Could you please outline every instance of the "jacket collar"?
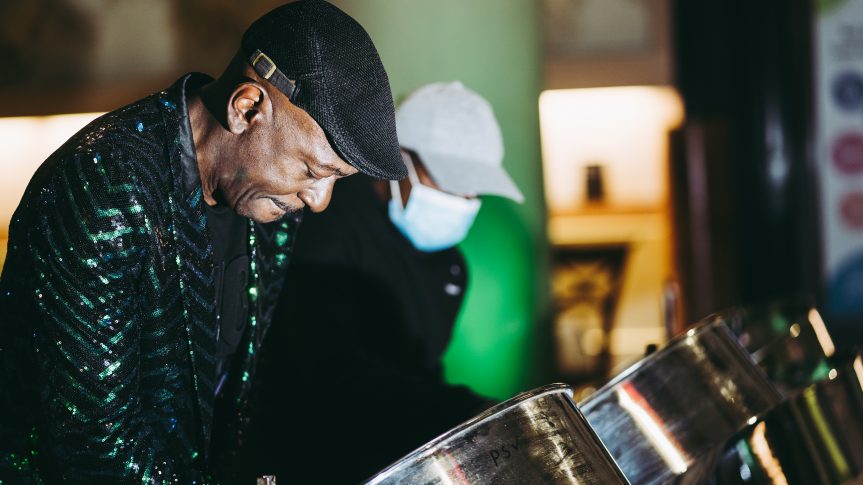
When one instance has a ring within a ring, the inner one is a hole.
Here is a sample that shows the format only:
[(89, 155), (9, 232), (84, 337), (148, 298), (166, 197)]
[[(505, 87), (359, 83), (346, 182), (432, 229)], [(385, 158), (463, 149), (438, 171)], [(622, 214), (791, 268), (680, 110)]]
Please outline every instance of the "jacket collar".
[(178, 132), (179, 140), (179, 153), (181, 168), (183, 188), (187, 195), (200, 188), (201, 183), (190, 119), (188, 112), (187, 99), (188, 93), (212, 81), (213, 77), (200, 73), (190, 73), (179, 80), (176, 86), (178, 91), (177, 95), (178, 99), (176, 103), (179, 120)]

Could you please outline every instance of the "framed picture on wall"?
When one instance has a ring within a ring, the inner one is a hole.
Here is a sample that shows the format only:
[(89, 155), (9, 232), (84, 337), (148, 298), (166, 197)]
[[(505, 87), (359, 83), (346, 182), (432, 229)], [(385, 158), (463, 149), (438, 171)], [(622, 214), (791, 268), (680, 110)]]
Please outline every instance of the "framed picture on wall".
[(592, 246), (556, 246), (553, 250), (553, 263), (551, 277), (554, 312), (552, 332), (554, 350), (554, 368), (558, 377), (574, 384), (598, 383), (607, 378), (611, 368), (610, 339), (628, 247), (622, 244)]

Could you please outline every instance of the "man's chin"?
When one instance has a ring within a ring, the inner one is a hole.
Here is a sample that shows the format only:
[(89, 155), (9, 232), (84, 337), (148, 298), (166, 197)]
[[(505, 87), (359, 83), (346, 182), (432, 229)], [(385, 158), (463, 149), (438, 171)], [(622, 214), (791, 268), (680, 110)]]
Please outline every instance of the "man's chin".
[(287, 214), (301, 211), (303, 209), (295, 210), (291, 207), (283, 208), (275, 205), (272, 200), (265, 198), (254, 199), (251, 204), (240, 204), (235, 208), (235, 212), (239, 215), (253, 220), (258, 223), (269, 223), (280, 219)]
[(269, 214), (265, 216), (259, 216), (251, 217), (251, 219), (258, 223), (269, 223), (274, 222), (282, 218), (285, 214), (285, 212), (281, 212), (278, 214)]
[(302, 211), (302, 209), (296, 209), (285, 211), (281, 209), (275, 209), (273, 210), (249, 211), (248, 214), (238, 211), (241, 216), (251, 219), (258, 223), (268, 223), (276, 221), (284, 217), (284, 216), (298, 213)]

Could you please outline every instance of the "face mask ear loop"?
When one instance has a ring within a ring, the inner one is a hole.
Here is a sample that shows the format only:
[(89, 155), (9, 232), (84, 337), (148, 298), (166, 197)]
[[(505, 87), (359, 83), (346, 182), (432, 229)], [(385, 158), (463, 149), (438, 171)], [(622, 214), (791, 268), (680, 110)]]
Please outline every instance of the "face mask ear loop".
[[(412, 161), (410, 157), (407, 153), (402, 151), (401, 155), (408, 172), (408, 177), (412, 185), (420, 185), (419, 179)], [(390, 184), (391, 196), (403, 207), (399, 181), (393, 180), (389, 180)]]
[(402, 207), (402, 198), (398, 180), (390, 180), (389, 183), (390, 185), (391, 197), (398, 203), (399, 207)]
[(402, 151), (402, 158), (406, 166), (408, 172), (408, 176), (410, 180), (412, 185), (420, 185), (420, 182), (412, 160), (410, 156), (406, 153)]

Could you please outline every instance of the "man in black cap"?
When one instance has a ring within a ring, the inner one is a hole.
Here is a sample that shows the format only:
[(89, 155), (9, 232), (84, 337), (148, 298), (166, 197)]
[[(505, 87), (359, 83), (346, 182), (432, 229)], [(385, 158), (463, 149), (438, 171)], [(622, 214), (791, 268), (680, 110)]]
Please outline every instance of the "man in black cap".
[(256, 358), (270, 322), (303, 208), (318, 212), (327, 207), (335, 180), (359, 171), (380, 178), (401, 178), (407, 173), (399, 156), (389, 84), (374, 47), (364, 29), (342, 12), (321, 0), (305, 0), (279, 7), (254, 23), (245, 34), (238, 54), (218, 80), (190, 73), (166, 90), (101, 117), (83, 129), (44, 162), (31, 181), (11, 223), (8, 254), (0, 284), (0, 482), (149, 483), (203, 483), (223, 459), (223, 451), (241, 439)]

